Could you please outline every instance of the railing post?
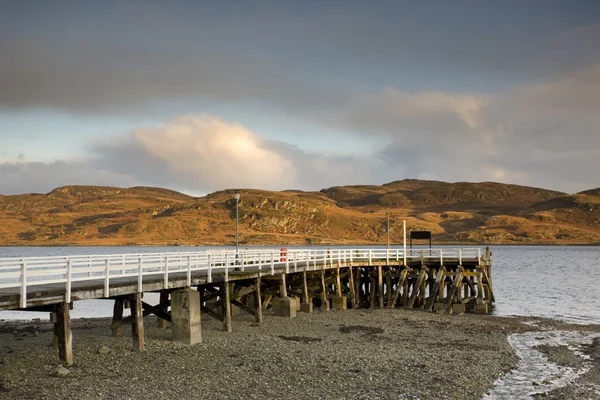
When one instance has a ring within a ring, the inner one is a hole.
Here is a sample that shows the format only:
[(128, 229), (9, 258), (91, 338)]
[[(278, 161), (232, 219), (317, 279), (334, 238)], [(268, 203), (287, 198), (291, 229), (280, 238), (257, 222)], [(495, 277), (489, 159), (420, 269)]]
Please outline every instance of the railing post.
[(211, 253), (208, 253), (208, 269), (207, 278), (207, 282), (210, 283), (212, 282), (212, 260)]
[(187, 258), (187, 280), (186, 284), (188, 288), (189, 287), (191, 286), (191, 255), (188, 255)]
[(478, 261), (478, 265), (482, 264), (481, 263), (481, 248), (478, 248), (478, 258), (477, 256)]
[(91, 254), (88, 258), (88, 266), (89, 270), (88, 273), (88, 277), (92, 277), (92, 268), (93, 266), (92, 261), (92, 257)]
[(258, 260), (258, 265), (259, 277), (261, 276), (262, 266), (262, 253), (259, 249)]
[(460, 248), (459, 251), (459, 266), (462, 266), (462, 248)]
[(372, 251), (370, 248), (368, 251), (368, 261), (370, 267), (372, 264)]
[(109, 280), (110, 266), (110, 262), (108, 258), (106, 258), (105, 261), (105, 273), (104, 292), (104, 297), (107, 298), (109, 297)]
[(294, 251), (294, 272), (297, 272), (297, 260), (298, 262), (297, 257), (298, 259), (297, 255), (297, 251)]
[(225, 284), (228, 285), (228, 279), (229, 261), (229, 253), (226, 252), (225, 255)]
[(440, 249), (440, 265), (443, 266), (443, 249)]
[(271, 275), (274, 275), (275, 268), (274, 263), (275, 265), (275, 253), (273, 250), (271, 253)]
[(71, 287), (72, 269), (72, 265), (71, 260), (67, 259), (66, 264), (66, 291), (65, 302), (67, 303), (71, 303)]
[(245, 271), (245, 252), (242, 252), (240, 255), (241, 271)]
[(289, 274), (289, 259), (288, 255), (289, 255), (287, 248), (286, 247), (285, 254), (285, 262), (286, 262), (285, 266), (286, 270), (286, 274)]
[(350, 264), (353, 265), (353, 251), (351, 250), (349, 251), (350, 257)]
[(168, 261), (168, 257), (169, 256), (165, 255), (164, 270), (164, 278), (163, 287), (164, 289), (168, 289), (168, 272), (169, 268)]
[(138, 259), (138, 293), (142, 293), (143, 291), (143, 265), (142, 256), (140, 255)]
[(22, 308), (26, 308), (27, 300), (27, 267), (25, 262), (22, 258), (21, 267), (21, 278), (20, 299), (20, 307)]

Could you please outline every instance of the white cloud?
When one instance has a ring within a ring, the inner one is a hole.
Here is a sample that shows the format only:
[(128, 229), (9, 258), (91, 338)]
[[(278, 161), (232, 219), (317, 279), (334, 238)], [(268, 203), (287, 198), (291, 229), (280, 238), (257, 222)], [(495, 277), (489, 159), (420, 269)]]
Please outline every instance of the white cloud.
[(117, 174), (106, 170), (94, 168), (82, 162), (67, 162), (58, 160), (53, 162), (28, 162), (22, 156), (17, 160), (0, 160), (0, 194), (45, 193), (50, 191), (57, 187), (68, 185), (94, 185), (117, 186), (133, 186), (137, 180), (130, 176)]

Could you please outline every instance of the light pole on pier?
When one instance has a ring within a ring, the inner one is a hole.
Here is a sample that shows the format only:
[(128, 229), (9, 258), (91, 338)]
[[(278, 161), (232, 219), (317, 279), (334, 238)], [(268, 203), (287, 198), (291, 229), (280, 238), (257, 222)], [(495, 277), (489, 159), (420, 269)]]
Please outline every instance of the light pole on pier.
[(240, 193), (235, 193), (234, 196), (236, 203), (236, 257), (237, 257), (239, 246), (239, 227), (238, 229), (239, 221), (239, 205)]

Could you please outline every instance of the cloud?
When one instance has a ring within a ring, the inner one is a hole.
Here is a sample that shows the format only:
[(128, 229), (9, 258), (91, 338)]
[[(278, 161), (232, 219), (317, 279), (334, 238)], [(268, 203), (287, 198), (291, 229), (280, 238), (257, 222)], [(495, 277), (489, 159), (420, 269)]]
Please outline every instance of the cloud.
[(145, 182), (197, 191), (208, 191), (230, 187), (253, 187), (267, 189), (279, 189), (285, 182), (296, 183), (296, 169), (292, 162), (277, 152), (266, 147), (261, 139), (253, 132), (237, 123), (229, 123), (219, 118), (205, 114), (197, 116), (184, 116), (174, 118), (166, 124), (153, 128), (137, 128), (125, 139), (97, 145), (91, 163), (98, 168), (105, 168), (119, 174), (130, 174)]
[(20, 156), (16, 161), (0, 160), (0, 194), (45, 193), (57, 187), (68, 185), (94, 185), (117, 186), (132, 186), (136, 183), (135, 177), (117, 174), (106, 170), (91, 167), (84, 162), (68, 162), (59, 160), (52, 162), (29, 162)]

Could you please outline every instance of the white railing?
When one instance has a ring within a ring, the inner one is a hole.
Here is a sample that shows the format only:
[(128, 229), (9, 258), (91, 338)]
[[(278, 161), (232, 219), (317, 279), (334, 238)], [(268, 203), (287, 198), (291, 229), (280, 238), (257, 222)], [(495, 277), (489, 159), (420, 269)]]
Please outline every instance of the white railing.
[(390, 261), (439, 260), (441, 264), (448, 259), (459, 260), (460, 265), (465, 260), (481, 262), (481, 248), (406, 249), (406, 256), (402, 248), (387, 249), (383, 248), (304, 248), (282, 249), (267, 248), (263, 249), (244, 249), (236, 253), (235, 249), (209, 250), (190, 252), (64, 256), (13, 258), (0, 258), (0, 290), (19, 288), (20, 307), (25, 309), (28, 289), (35, 286), (64, 284), (67, 302), (70, 301), (74, 284), (81, 282), (88, 282), (90, 287), (104, 286), (104, 297), (109, 297), (111, 282), (115, 283), (121, 281), (131, 282), (131, 278), (137, 278), (138, 291), (142, 291), (144, 278), (163, 279), (163, 288), (169, 288), (169, 278), (176, 274), (185, 277), (189, 287), (193, 273), (204, 271), (208, 282), (212, 282), (215, 273), (225, 274), (226, 280), (230, 271), (257, 271), (262, 275), (275, 273), (275, 269), (285, 268), (286, 272), (296, 272), (299, 268), (313, 270), (335, 266), (342, 262), (365, 261)]

